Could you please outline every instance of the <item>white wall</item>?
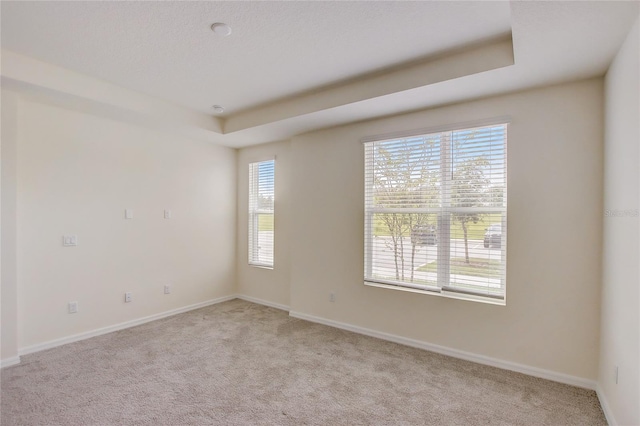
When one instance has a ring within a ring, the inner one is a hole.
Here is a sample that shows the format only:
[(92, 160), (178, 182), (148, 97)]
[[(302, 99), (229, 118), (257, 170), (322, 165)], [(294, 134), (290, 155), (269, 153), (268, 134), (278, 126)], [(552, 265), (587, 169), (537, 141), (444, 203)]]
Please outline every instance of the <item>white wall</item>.
[[(50, 341), (229, 295), (235, 294), (236, 156), (235, 150), (152, 131), (115, 121), (22, 99), (18, 112), (17, 199), (18, 344), (21, 351)], [(62, 247), (61, 240), (63, 234), (77, 234), (79, 243), (77, 247)], [(79, 301), (79, 314), (67, 314), (68, 301)], [(134, 220), (124, 220), (124, 208), (134, 209)], [(124, 304), (124, 291), (133, 292), (133, 302)], [(163, 209), (172, 209), (173, 219), (163, 219)], [(172, 285), (172, 295), (163, 295), (164, 284)]]
[[(640, 77), (639, 52), (640, 24), (637, 22), (620, 50), (605, 77), (605, 143), (604, 208), (613, 212), (618, 211), (618, 215), (604, 216), (604, 228), (602, 312), (599, 383), (601, 392), (613, 418), (610, 422), (624, 425), (640, 425), (640, 249), (639, 245), (640, 229), (637, 213), (639, 208), (640, 175), (639, 171), (640, 157)], [(616, 384), (614, 370), (618, 366), (618, 384)]]
[(16, 226), (17, 214), (16, 209), (17, 189), (16, 174), (18, 97), (14, 94), (2, 89), (1, 98), (1, 161), (1, 222), (0, 226), (1, 234), (1, 281), (0, 294), (1, 304), (0, 359), (4, 363), (13, 363), (17, 361), (18, 352), (17, 309), (17, 285)]
[[(238, 172), (237, 180), (239, 189), (237, 203), (238, 209), (237, 254), (237, 275), (238, 279), (237, 288), (239, 294), (275, 305), (285, 307), (289, 305), (290, 244), (290, 236), (289, 232), (291, 221), (290, 215), (291, 185), (290, 170), (292, 165), (289, 140), (256, 146), (239, 151), (237, 168)], [(248, 163), (273, 159), (275, 156), (275, 165), (274, 266), (272, 269), (250, 266), (248, 261)]]
[[(290, 256), (285, 261), (290, 264), (290, 306), (292, 312), (369, 329), (570, 376), (581, 383), (594, 383), (598, 366), (602, 191), (603, 79), (585, 81), (541, 89), (314, 132), (292, 138), (290, 154), (276, 165), (289, 170), (291, 190), (287, 232), (290, 239)], [(511, 115), (508, 152), (509, 218), (507, 289), (507, 306), (499, 306), (365, 286), (363, 282), (363, 147), (359, 139), (366, 136), (498, 117)], [(268, 147), (242, 149), (239, 168), (254, 154), (269, 154)], [(246, 198), (246, 185), (239, 180), (239, 200)], [(276, 227), (276, 242), (286, 238)], [(336, 302), (329, 302), (329, 292), (336, 292)], [(281, 208), (279, 226), (285, 226)], [(239, 230), (246, 228), (240, 218)]]

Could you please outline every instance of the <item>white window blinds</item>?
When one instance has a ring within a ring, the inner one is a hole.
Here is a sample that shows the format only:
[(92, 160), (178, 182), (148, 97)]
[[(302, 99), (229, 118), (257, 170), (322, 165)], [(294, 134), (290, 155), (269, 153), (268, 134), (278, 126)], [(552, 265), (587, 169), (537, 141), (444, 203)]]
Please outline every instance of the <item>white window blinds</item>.
[(273, 267), (274, 263), (274, 210), (275, 188), (274, 184), (275, 160), (249, 163), (249, 217), (248, 232), (249, 236), (248, 249), (248, 264), (267, 267)]
[(406, 287), (423, 291), (464, 293), (504, 300), (505, 292), (507, 211), (506, 206), (506, 157), (507, 124), (487, 126), (369, 142), (365, 142), (365, 281), (386, 285)]

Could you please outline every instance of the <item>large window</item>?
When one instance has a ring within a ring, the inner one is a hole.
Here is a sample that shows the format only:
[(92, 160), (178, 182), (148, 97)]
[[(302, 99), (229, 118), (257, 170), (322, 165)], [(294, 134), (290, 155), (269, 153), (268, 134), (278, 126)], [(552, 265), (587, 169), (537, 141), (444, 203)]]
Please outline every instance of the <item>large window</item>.
[(266, 267), (273, 267), (274, 261), (274, 185), (275, 160), (249, 163), (249, 240), (248, 245), (249, 249), (248, 258), (248, 264)]
[(506, 205), (506, 156), (507, 124), (495, 125), (365, 142), (365, 282), (377, 285), (398, 287), (455, 296), (468, 295), (504, 300), (505, 294), (507, 210)]

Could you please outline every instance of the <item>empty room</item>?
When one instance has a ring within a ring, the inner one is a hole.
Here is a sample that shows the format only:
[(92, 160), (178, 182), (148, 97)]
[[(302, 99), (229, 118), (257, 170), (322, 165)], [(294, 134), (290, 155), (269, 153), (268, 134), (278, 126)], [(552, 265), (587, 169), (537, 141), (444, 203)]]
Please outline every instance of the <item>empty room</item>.
[(1, 160), (0, 425), (640, 425), (640, 1), (7, 1), (1, 2)]

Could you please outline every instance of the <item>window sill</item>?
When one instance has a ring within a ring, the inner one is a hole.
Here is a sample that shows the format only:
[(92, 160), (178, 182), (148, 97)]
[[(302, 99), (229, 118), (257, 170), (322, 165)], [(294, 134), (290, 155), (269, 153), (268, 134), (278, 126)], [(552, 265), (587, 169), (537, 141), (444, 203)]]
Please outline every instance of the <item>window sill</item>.
[(252, 263), (248, 263), (248, 266), (260, 269), (273, 270), (275, 266), (271, 265), (263, 264)]
[(407, 292), (454, 299), (476, 302), (500, 306), (506, 306), (506, 299), (498, 299), (476, 295), (455, 292), (444, 290), (437, 291), (433, 290), (425, 290), (394, 285), (370, 281), (363, 281), (366, 286)]

